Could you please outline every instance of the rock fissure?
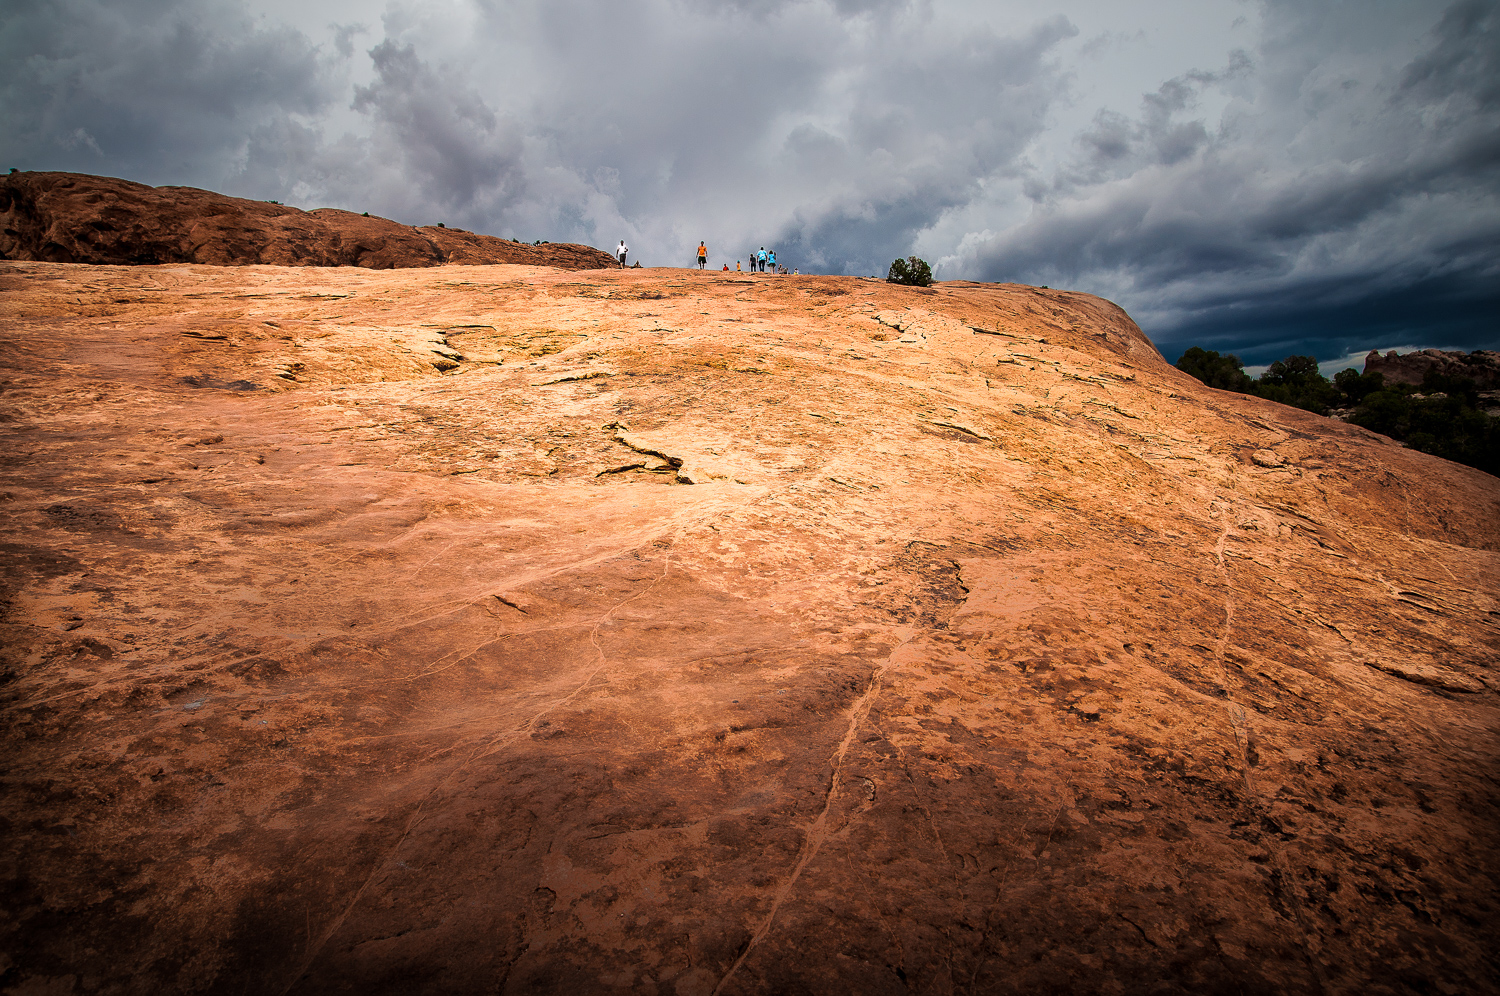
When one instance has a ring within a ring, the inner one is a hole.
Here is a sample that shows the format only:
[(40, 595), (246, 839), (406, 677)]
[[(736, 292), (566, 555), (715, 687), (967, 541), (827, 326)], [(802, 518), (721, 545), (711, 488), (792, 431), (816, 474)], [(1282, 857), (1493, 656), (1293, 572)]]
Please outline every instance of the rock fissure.
[(639, 454), (655, 458), (662, 462), (658, 468), (646, 464), (628, 465), (602, 472), (613, 474), (635, 469), (643, 469), (655, 472), (672, 473), (676, 482), (683, 484), (692, 484), (696, 483), (692, 478), (682, 472), (684, 462), (683, 458), (672, 456), (658, 449), (630, 437), (624, 427), (614, 424), (605, 427), (614, 429), (614, 441)]
[(993, 442), (995, 437), (983, 431), (957, 422), (934, 419), (928, 419), (930, 424), (955, 430), (969, 436), (983, 440)]
[[(1231, 638), (1234, 616), (1234, 602), (1225, 545), (1233, 527), (1233, 519), (1221, 509), (1224, 523), (1215, 547), (1216, 559), (1223, 592), (1223, 627), (1216, 648), (1226, 712), (1230, 722), (1245, 790), (1245, 807), (1259, 816), (1262, 823), (1269, 819), (1270, 808), (1256, 788), (1252, 774), (1257, 751), (1253, 744), (1251, 727), (1245, 710), (1235, 699), (1229, 687), (1227, 648)], [(1312, 977), (1314, 992), (1327, 992), (1327, 981), (1321, 964), (1313, 950), (1312, 939), (1316, 936), (1302, 898), (1296, 893), (1295, 880), (1285, 848), (1270, 834), (1263, 838), (1277, 868), (1278, 872), (1286, 884), (1287, 902), (1301, 934), (1300, 947)]]
[(829, 763), (831, 770), (822, 808), (814, 819), (802, 829), (802, 844), (793, 868), (776, 891), (770, 908), (737, 957), (712, 990), (713, 995), (721, 992), (755, 949), (770, 933), (780, 908), (791, 895), (809, 863), (816, 857), (828, 835), (827, 823), (841, 784), (844, 760), (853, 742), (854, 737), (880, 692), (885, 675), (896, 664), (896, 656), (915, 636), (908, 633), (872, 676), (866, 689), (852, 707), (846, 728)]

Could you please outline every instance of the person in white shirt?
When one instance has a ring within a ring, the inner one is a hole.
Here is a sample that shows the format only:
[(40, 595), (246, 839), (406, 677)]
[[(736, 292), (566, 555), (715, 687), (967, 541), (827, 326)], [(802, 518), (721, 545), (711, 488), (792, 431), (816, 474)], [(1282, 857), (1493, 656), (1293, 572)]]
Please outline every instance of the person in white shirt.
[(624, 240), (621, 240), (616, 252), (621, 268), (625, 267), (628, 249)]

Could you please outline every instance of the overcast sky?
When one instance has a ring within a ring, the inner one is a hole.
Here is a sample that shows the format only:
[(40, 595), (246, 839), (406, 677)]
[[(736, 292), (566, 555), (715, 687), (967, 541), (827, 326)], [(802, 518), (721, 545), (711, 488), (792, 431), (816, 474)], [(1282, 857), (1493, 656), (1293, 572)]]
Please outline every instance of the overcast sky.
[(1500, 0), (929, 0), (409, 0), (6, 0), (0, 7), (0, 168), (94, 172), (155, 184), (185, 184), (306, 207), (332, 206), (511, 237), (614, 246), (622, 237), (645, 265), (688, 265), (701, 238), (715, 267), (765, 244), (801, 271), (881, 275), (897, 255), (921, 254), (942, 278), (1013, 280), (1096, 292), (1121, 303), (1172, 360), (1189, 344), (1236, 352), (1252, 365), (1302, 352), (1332, 363), (1370, 348), (1500, 348)]

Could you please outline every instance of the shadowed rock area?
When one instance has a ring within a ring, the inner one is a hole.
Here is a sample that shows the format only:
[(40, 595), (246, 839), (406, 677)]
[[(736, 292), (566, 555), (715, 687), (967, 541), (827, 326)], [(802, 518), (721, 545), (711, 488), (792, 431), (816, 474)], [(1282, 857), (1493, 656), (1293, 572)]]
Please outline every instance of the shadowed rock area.
[(1489, 350), (1477, 350), (1470, 353), (1425, 349), (1401, 355), (1392, 350), (1383, 356), (1374, 349), (1367, 355), (1363, 372), (1367, 374), (1381, 373), (1387, 383), (1421, 385), (1429, 373), (1447, 377), (1473, 380), (1479, 390), (1500, 390), (1500, 352)]
[(1010, 285), (940, 284), (927, 291), (856, 279), (476, 266), (400, 270), (0, 263), (3, 416), (0, 869), (0, 985), (15, 993), (1359, 993), (1495, 991), (1500, 481), (1338, 422), (1204, 386), (1167, 365), (1121, 310), (1093, 296)]
[(618, 261), (602, 250), (574, 244), (529, 245), (439, 226), (414, 227), (329, 207), (306, 212), (294, 207), (233, 197), (189, 187), (153, 187), (120, 179), (62, 172), (19, 172), (0, 178), (0, 259), (101, 264), (199, 263), (221, 265), (355, 266), (376, 269), (436, 266), (451, 263), (540, 265), (572, 270), (618, 267)]

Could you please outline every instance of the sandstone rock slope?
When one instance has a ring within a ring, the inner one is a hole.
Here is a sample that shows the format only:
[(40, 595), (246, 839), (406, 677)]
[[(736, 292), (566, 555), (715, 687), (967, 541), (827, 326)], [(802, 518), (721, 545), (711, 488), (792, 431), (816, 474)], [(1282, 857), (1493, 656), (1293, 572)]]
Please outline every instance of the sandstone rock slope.
[(1496, 991), (1500, 494), (1496, 480), (1328, 419), (1207, 388), (1168, 366), (1118, 307), (1085, 295), (1015, 286), (940, 284), (927, 291), (853, 279), (480, 266), (391, 271), (0, 263), (3, 402), (0, 870), (0, 985), (14, 993), (1471, 993)]
[(573, 244), (528, 245), (440, 226), (413, 227), (337, 209), (302, 210), (287, 206), (226, 196), (195, 188), (150, 186), (113, 178), (58, 172), (22, 172), (0, 178), (0, 258), (100, 264), (199, 263), (221, 265), (357, 266), (378, 269), (437, 266), (445, 263), (542, 265), (574, 270), (617, 266), (613, 257), (599, 249)]

